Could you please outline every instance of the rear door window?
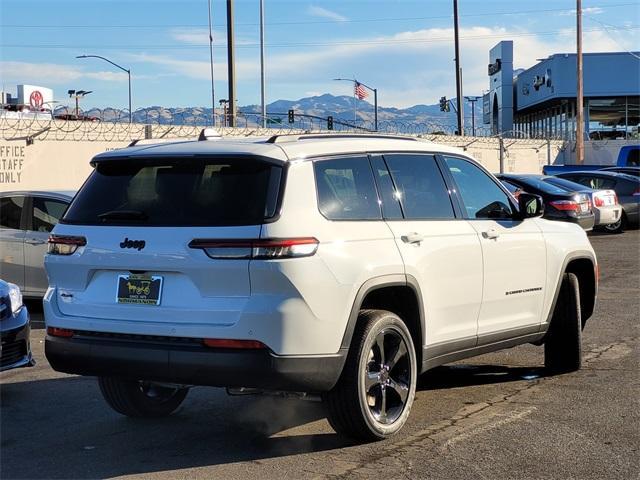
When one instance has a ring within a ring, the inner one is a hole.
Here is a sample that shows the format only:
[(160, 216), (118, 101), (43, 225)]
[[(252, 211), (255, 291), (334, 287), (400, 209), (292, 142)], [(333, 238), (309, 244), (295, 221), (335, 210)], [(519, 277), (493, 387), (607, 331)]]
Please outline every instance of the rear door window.
[(440, 219), (455, 218), (454, 212), (450, 196), (442, 175), (433, 155), (415, 154), (385, 154), (384, 157), (399, 195), (405, 219)]
[(373, 176), (368, 157), (364, 156), (357, 156), (315, 161), (314, 166), (319, 208), (322, 215), (331, 220), (374, 220), (381, 219), (381, 211)]
[(187, 159), (162, 159), (112, 160), (100, 163), (76, 197), (63, 217), (62, 223), (101, 225), (106, 224), (160, 226), (212, 226), (257, 225), (276, 215), (282, 172), (282, 167), (257, 159), (250, 158), (229, 160), (205, 158)]
[(25, 197), (21, 196), (17, 196), (15, 197), (6, 197), (0, 198), (0, 228), (20, 230), (21, 228), (21, 220)]
[(31, 230), (39, 232), (51, 232), (62, 216), (68, 204), (59, 200), (40, 197), (33, 197), (32, 204), (33, 202), (31, 225)]

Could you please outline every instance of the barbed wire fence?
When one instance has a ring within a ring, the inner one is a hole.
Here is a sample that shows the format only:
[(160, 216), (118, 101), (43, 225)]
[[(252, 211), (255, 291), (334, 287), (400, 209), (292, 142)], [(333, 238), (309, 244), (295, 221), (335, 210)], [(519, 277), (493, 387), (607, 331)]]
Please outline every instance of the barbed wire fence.
[[(129, 111), (109, 108), (78, 111), (65, 107), (59, 107), (51, 112), (12, 112), (0, 111), (0, 135), (3, 140), (13, 140), (27, 138), (43, 140), (130, 141), (143, 138), (192, 138), (197, 136), (203, 128), (215, 125), (222, 135), (230, 136), (271, 135), (306, 132), (361, 132), (423, 136), (427, 135), (456, 136), (455, 126), (433, 121), (397, 120), (379, 120), (377, 131), (372, 120), (359, 119), (355, 121), (337, 117), (323, 117), (309, 114), (295, 113), (293, 121), (289, 122), (288, 113), (269, 113), (266, 118), (255, 112), (237, 112), (235, 127), (228, 127), (228, 118), (217, 113), (214, 120), (210, 110), (193, 108), (178, 109), (146, 108), (134, 111), (132, 115), (133, 121), (129, 124)], [(504, 138), (516, 138), (522, 140), (564, 140), (560, 138), (534, 137), (514, 131), (500, 135)], [(490, 128), (479, 126), (474, 129), (475, 138), (494, 138)], [(472, 135), (471, 127), (466, 127), (464, 133), (468, 136)]]

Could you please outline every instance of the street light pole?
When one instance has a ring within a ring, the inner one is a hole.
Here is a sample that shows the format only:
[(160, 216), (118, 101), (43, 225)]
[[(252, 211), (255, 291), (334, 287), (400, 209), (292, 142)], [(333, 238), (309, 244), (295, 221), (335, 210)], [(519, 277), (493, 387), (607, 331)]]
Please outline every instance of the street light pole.
[(261, 104), (262, 126), (265, 129), (267, 125), (266, 111), (265, 94), (265, 48), (264, 41), (265, 37), (264, 26), (264, 0), (260, 0), (260, 54), (261, 76)]
[(472, 109), (472, 136), (476, 137), (475, 136), (475, 103), (482, 97), (478, 96), (465, 96), (464, 98), (471, 103)]
[(133, 123), (132, 122), (131, 85), (131, 73), (130, 69), (127, 69), (104, 57), (97, 55), (80, 55), (75, 58), (96, 58), (101, 59), (109, 63), (123, 71), (128, 74), (128, 94), (129, 116), (129, 123)]
[(212, 26), (211, 5), (211, 0), (208, 0), (208, 14), (209, 36), (210, 63), (211, 88), (212, 110), (212, 126), (216, 126), (215, 107), (215, 100), (214, 77), (214, 67), (213, 44)]
[(367, 85), (362, 82), (355, 79), (343, 78), (334, 78), (333, 81), (348, 81), (354, 83), (354, 93), (355, 91), (355, 85), (359, 84), (366, 88), (374, 93), (374, 127), (375, 131), (378, 131), (378, 103), (377, 94), (378, 92), (376, 88), (373, 88)]

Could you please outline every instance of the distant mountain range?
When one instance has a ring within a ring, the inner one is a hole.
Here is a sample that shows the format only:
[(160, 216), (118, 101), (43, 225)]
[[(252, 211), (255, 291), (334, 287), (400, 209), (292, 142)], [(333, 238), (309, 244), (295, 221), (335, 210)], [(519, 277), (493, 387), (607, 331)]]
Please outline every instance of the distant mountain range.
[[(354, 98), (349, 96), (336, 96), (328, 94), (294, 100), (277, 100), (267, 105), (267, 115), (276, 122), (288, 123), (287, 112), (294, 109), (296, 121), (300, 121), (302, 115), (324, 119), (332, 115), (334, 120), (352, 124), (354, 120)], [(440, 125), (446, 128), (456, 127), (456, 115), (453, 109), (449, 112), (441, 112), (438, 104), (432, 105), (419, 104), (408, 108), (378, 107), (378, 124), (385, 122)], [(153, 106), (134, 111), (133, 122), (186, 125), (201, 124), (211, 117), (211, 107), (190, 107), (178, 108), (158, 106)], [(374, 105), (367, 100), (357, 100), (357, 125), (372, 124), (374, 119)], [(94, 109), (83, 112), (89, 116), (99, 116), (106, 121), (114, 119), (119, 115), (116, 111), (108, 109), (100, 110)], [(239, 115), (246, 114), (250, 118), (260, 113), (260, 105), (248, 105), (239, 108)], [(482, 102), (476, 102), (476, 126), (482, 126)], [(466, 105), (465, 118), (470, 118), (470, 107)], [(217, 107), (217, 114), (221, 113)]]

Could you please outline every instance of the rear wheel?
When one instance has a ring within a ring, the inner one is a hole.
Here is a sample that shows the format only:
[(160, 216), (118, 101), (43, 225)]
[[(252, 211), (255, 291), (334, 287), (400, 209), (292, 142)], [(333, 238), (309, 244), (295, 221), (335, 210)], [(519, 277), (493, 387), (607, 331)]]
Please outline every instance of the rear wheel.
[(151, 382), (131, 380), (111, 377), (99, 377), (99, 384), (102, 394), (107, 403), (117, 412), (130, 417), (160, 417), (169, 415), (177, 409), (185, 398), (188, 392), (188, 388), (176, 388), (158, 385)]
[(603, 226), (604, 231), (608, 232), (609, 233), (622, 233), (624, 226), (624, 213), (622, 213), (621, 216), (617, 222)]
[(338, 384), (324, 396), (330, 424), (339, 433), (356, 439), (368, 441), (381, 439), (391, 436), (400, 430), (408, 418), (415, 395), (417, 373), (416, 356), (410, 332), (402, 320), (391, 312), (379, 310), (366, 310), (361, 312), (344, 369)]
[(549, 328), (545, 338), (545, 367), (552, 373), (564, 373), (580, 370), (582, 357), (581, 342), (582, 330), (579, 285), (576, 275), (567, 272), (563, 277), (561, 287)]

